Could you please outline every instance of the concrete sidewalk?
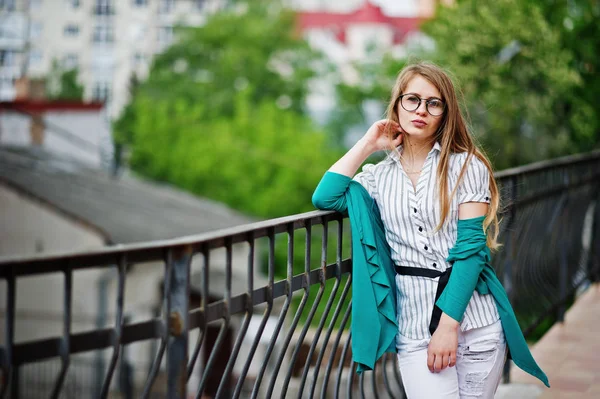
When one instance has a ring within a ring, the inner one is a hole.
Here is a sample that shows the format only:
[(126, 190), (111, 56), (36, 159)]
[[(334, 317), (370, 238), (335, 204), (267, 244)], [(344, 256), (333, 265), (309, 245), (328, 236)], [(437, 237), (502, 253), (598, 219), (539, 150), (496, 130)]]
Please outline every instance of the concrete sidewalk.
[(551, 389), (545, 388), (542, 383), (515, 367), (511, 367), (511, 384), (500, 387), (496, 398), (527, 398), (550, 399), (560, 398), (595, 399), (600, 398), (600, 284), (594, 284), (585, 291), (576, 301), (566, 314), (565, 322), (554, 325), (532, 348), (533, 356), (549, 378)]

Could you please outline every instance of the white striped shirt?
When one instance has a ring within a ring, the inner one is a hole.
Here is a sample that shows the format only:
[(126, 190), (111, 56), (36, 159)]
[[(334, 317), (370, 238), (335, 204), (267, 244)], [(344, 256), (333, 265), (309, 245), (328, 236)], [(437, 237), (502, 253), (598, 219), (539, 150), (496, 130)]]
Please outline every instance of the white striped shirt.
[[(377, 203), (385, 229), (386, 238), (391, 248), (392, 259), (397, 265), (432, 269), (444, 272), (450, 265), (446, 259), (457, 238), (458, 205), (467, 202), (490, 202), (489, 172), (483, 163), (473, 155), (455, 196), (452, 200), (449, 214), (442, 228), (438, 232), (433, 233), (440, 219), (438, 188), (436, 172), (440, 157), (441, 146), (436, 142), (425, 161), (415, 189), (411, 181), (404, 171), (396, 153), (392, 153), (379, 163), (365, 165), (360, 173), (354, 177), (369, 193)], [(396, 275), (399, 330), (400, 335), (412, 339), (429, 339), (431, 336), (428, 328), (434, 304), (435, 295), (439, 278), (434, 279), (416, 276)], [(462, 331), (489, 325), (500, 319), (492, 295), (484, 295), (474, 292), (460, 325)], [(451, 154), (449, 162), (449, 194), (455, 186), (462, 167), (467, 157), (467, 153)]]

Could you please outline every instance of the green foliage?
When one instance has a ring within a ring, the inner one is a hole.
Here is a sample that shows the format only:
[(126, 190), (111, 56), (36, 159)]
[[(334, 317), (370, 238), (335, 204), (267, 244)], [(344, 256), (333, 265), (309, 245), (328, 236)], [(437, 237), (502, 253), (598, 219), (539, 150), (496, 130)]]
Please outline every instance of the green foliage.
[(573, 59), (573, 51), (562, 46), (559, 30), (547, 21), (537, 3), (512, 0), (499, 0), (491, 2), (465, 0), (452, 7), (440, 7), (436, 18), (424, 25), (423, 30), (436, 41), (436, 60), (451, 69), (463, 86), (467, 107), (471, 112), (473, 126), (489, 149), (495, 152), (495, 163), (498, 169), (573, 151), (570, 137), (572, 132), (579, 132), (580, 126), (573, 122), (564, 104), (574, 90), (583, 84), (581, 77), (570, 65)]
[(253, 95), (251, 87), (239, 93), (235, 101), (232, 117), (204, 118), (206, 106), (202, 104), (190, 105), (184, 100), (154, 100), (141, 97), (135, 104), (136, 122), (133, 139), (135, 145), (130, 159), (131, 167), (141, 174), (173, 183), (190, 191), (227, 204), (234, 208), (256, 216), (271, 217), (287, 215), (314, 209), (310, 201), (311, 195), (322, 174), (338, 155), (324, 152), (325, 135), (315, 130), (308, 118), (289, 110), (281, 110), (271, 102), (253, 103), (251, 99)]
[(375, 62), (358, 62), (353, 65), (360, 79), (358, 84), (350, 84), (340, 80), (336, 85), (336, 106), (329, 120), (328, 128), (334, 141), (343, 142), (344, 136), (353, 125), (364, 124), (370, 125), (373, 121), (366, 120), (365, 109), (365, 101), (375, 101), (383, 109), (381, 117), (383, 119), (385, 109), (398, 72), (406, 65), (406, 61), (395, 59), (389, 55), (385, 55), (382, 59)]
[(50, 100), (59, 100), (82, 101), (83, 97), (84, 89), (77, 81), (79, 72), (77, 68), (73, 69), (65, 70), (61, 68), (58, 62), (54, 61), (50, 72), (47, 78), (48, 92), (46, 97)]
[(132, 91), (133, 100), (114, 125), (116, 141), (131, 147), (130, 166), (134, 171), (151, 178), (170, 182), (195, 193), (227, 204), (246, 213), (262, 217), (273, 217), (292, 214), (313, 209), (309, 199), (323, 172), (341, 155), (326, 145), (326, 135), (315, 127), (303, 111), (308, 82), (321, 60), (297, 34), (294, 25), (294, 15), (267, 1), (256, 1), (244, 8), (236, 7), (214, 14), (203, 27), (180, 27), (177, 31), (177, 42), (154, 60), (149, 78)]
[[(597, 114), (594, 95), (600, 88), (600, 56), (597, 50), (600, 45), (600, 4), (586, 0), (541, 2), (537, 1), (500, 0), (494, 1), (460, 0), (450, 7), (439, 4), (435, 18), (423, 24), (422, 29), (435, 43), (435, 52), (416, 54), (421, 58), (433, 60), (450, 71), (463, 94), (463, 107), (469, 116), (473, 132), (490, 154), (497, 170), (504, 168), (574, 152), (585, 151), (600, 144), (600, 118)], [(332, 121), (331, 128), (338, 136), (354, 125), (364, 122), (364, 103), (375, 100), (384, 110), (395, 78), (406, 61), (385, 57), (379, 62), (359, 65), (357, 69), (359, 75), (358, 84), (350, 85), (341, 83), (337, 84), (338, 114)]]

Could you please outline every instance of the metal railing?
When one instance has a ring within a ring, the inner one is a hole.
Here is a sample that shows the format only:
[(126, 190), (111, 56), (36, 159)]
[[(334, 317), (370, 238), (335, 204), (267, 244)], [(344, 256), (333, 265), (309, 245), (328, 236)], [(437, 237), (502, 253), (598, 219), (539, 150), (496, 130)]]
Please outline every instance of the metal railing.
[[(22, 371), (29, 363), (60, 359), (60, 367), (47, 394), (52, 397), (69, 397), (66, 387), (72, 367), (71, 358), (77, 354), (102, 352), (106, 362), (99, 367), (101, 377), (92, 396), (106, 397), (117, 388), (113, 376), (126, 348), (137, 342), (156, 342), (153, 358), (144, 381), (131, 380), (139, 397), (187, 397), (188, 393), (199, 397), (403, 397), (401, 380), (394, 356), (384, 356), (373, 371), (357, 376), (351, 357), (349, 323), (351, 304), (351, 261), (349, 257), (347, 220), (338, 213), (315, 211), (190, 237), (158, 242), (110, 247), (92, 252), (0, 259), (0, 275), (6, 287), (5, 341), (0, 349), (0, 364), (2, 373), (0, 397), (21, 397), (22, 385), (33, 383)], [(494, 256), (494, 265), (507, 290), (526, 335), (532, 335), (541, 323), (563, 320), (565, 308), (582, 286), (598, 279), (600, 263), (600, 156), (598, 152), (567, 157), (500, 172), (496, 175), (506, 204), (501, 235), (504, 248)], [(30, 276), (52, 273), (64, 276), (62, 334), (29, 342), (15, 343), (15, 327), (18, 323), (16, 301), (19, 281)], [(83, 332), (72, 332), (73, 273), (90, 269), (112, 269), (117, 271), (114, 299), (114, 325)], [(124, 322), (126, 284), (131, 267), (146, 268), (149, 262), (160, 262), (164, 266), (161, 315), (136, 322)], [(190, 275), (192, 264), (198, 265), (201, 284), (192, 286)], [(259, 271), (266, 275), (266, 281), (257, 285)], [(241, 269), (237, 260), (241, 254), (246, 259)], [(285, 279), (278, 280), (277, 276), (284, 271)], [(242, 280), (244, 288), (235, 287)]]

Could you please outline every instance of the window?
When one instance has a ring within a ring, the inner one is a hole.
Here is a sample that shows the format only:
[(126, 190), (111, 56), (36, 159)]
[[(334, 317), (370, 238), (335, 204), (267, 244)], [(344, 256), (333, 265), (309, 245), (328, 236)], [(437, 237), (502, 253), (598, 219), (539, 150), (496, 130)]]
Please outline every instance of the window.
[(12, 50), (0, 50), (0, 66), (5, 67), (11, 67), (16, 66), (16, 51)]
[(173, 10), (174, 6), (174, 1), (176, 0), (160, 0), (159, 7), (159, 12), (162, 13), (169, 13)]
[(80, 4), (80, 0), (67, 0), (68, 4), (73, 8), (75, 9), (79, 8)]
[(68, 70), (77, 68), (79, 63), (79, 61), (78, 54), (74, 53), (68, 53), (64, 55), (63, 60), (63, 65), (64, 69)]
[(92, 100), (95, 101), (105, 102), (109, 100), (110, 96), (110, 83), (106, 81), (97, 81), (93, 84), (92, 93)]
[(70, 37), (74, 37), (78, 36), (79, 32), (79, 26), (74, 24), (69, 24), (64, 27), (64, 36)]
[(106, 24), (101, 24), (95, 26), (93, 34), (93, 41), (97, 43), (109, 43), (113, 42), (114, 37), (112, 25)]
[(205, 0), (195, 0), (194, 2), (196, 7), (198, 10), (202, 10), (203, 9), (205, 4)]
[(39, 21), (32, 21), (30, 25), (30, 38), (32, 39), (36, 39), (40, 37), (42, 33), (43, 29), (43, 23)]
[(0, 10), (7, 11), (15, 11), (16, 7), (15, 5), (16, 1), (17, 0), (0, 0)]
[(110, 15), (114, 14), (114, 8), (112, 4), (112, 0), (95, 0), (94, 14), (99, 15)]
[(141, 6), (147, 6), (148, 4), (148, 0), (133, 0), (133, 4), (136, 6), (140, 7)]

